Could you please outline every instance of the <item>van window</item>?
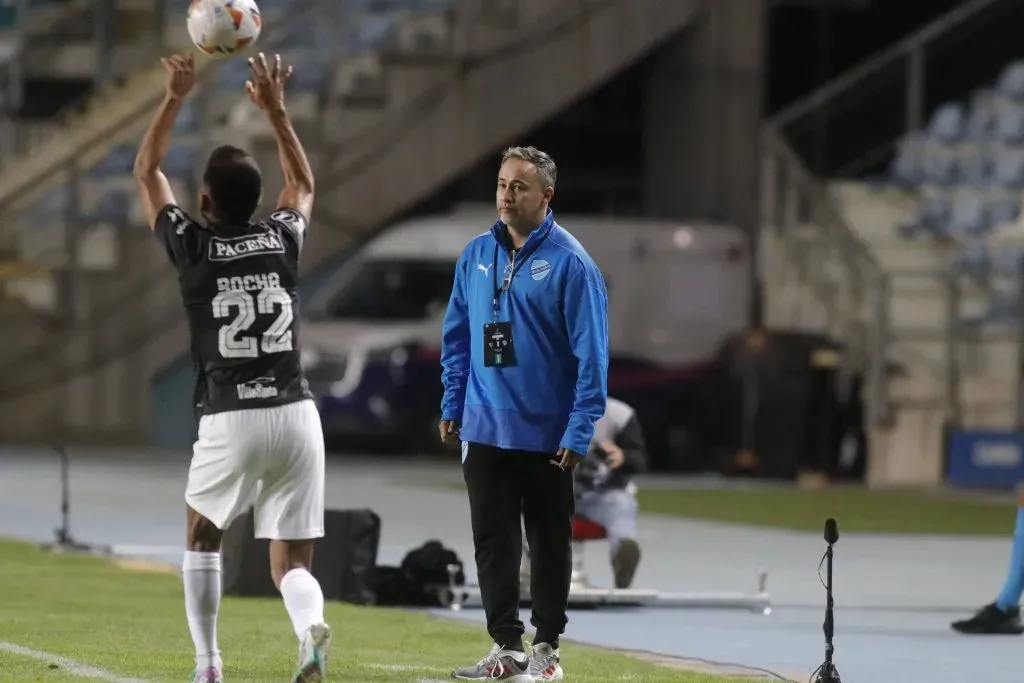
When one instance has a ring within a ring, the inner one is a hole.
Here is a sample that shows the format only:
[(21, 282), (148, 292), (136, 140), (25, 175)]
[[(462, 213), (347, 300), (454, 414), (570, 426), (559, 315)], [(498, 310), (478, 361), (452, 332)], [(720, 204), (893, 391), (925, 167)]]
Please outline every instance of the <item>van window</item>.
[(408, 259), (364, 261), (353, 275), (327, 305), (327, 318), (385, 321), (422, 320), (445, 310), (450, 296), (454, 280), (455, 262)]

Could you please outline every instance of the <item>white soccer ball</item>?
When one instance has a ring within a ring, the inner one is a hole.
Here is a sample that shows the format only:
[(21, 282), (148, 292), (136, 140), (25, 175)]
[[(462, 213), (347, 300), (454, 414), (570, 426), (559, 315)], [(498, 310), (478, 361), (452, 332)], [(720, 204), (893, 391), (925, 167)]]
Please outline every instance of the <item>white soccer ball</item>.
[(191, 0), (187, 16), (187, 27), (191, 40), (202, 52), (215, 57), (226, 58), (254, 44), (260, 35), (262, 23), (260, 11), (254, 0)]

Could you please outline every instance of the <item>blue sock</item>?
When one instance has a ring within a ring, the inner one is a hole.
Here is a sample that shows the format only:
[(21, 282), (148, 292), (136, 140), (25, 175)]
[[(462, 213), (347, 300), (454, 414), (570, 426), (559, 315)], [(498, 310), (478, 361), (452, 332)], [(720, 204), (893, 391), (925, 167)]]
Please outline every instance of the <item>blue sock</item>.
[(996, 601), (996, 606), (1004, 612), (1019, 606), (1021, 598), (1024, 593), (1024, 507), (1018, 508), (1010, 561), (1010, 565), (1004, 586)]

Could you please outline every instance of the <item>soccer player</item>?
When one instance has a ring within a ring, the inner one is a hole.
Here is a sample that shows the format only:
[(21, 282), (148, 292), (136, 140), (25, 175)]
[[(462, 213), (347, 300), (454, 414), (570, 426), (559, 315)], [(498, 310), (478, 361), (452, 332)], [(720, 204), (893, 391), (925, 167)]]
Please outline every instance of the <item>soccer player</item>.
[[(562, 680), (558, 644), (568, 619), (566, 613), (572, 569), (571, 532), (575, 506), (572, 471), (588, 452), (597, 421), (604, 415), (607, 392), (608, 341), (607, 294), (603, 277), (584, 247), (555, 221), (548, 204), (553, 196), (557, 168), (549, 155), (531, 146), (506, 149), (498, 175), (496, 196), (499, 221), (467, 245), (456, 266), (455, 279), (443, 326), (442, 357), (444, 393), (439, 434), (444, 442), (462, 441), (462, 461), (468, 495), (479, 584), (493, 649), (475, 665), (453, 671), (453, 678), (468, 680)], [(531, 551), (532, 624), (537, 628), (532, 649), (526, 653), (518, 610), (520, 598), (519, 568), (522, 551), (521, 519)]]
[(1019, 604), (1024, 590), (1024, 484), (1018, 488), (1018, 505), (1015, 529), (1013, 537), (1010, 564), (1003, 588), (995, 601), (983, 607), (970, 618), (953, 622), (951, 627), (960, 633), (984, 635), (1011, 634), (1016, 635), (1024, 633), (1024, 625), (1021, 621)]
[(222, 683), (222, 662), (217, 640), (217, 622), (221, 592), (220, 548), (223, 532), (237, 516), (254, 507), (256, 537), (270, 539), (270, 568), (299, 641), (299, 661), (294, 683), (321, 681), (332, 634), (324, 619), (324, 599), (320, 585), (310, 572), (315, 539), (324, 536), (325, 451), (319, 416), (301, 367), (296, 288), (299, 256), (314, 197), (314, 181), (310, 165), (286, 113), (283, 88), (292, 71), (282, 69), (279, 55), (269, 68), (263, 54), (249, 61), (253, 78), (245, 84), (251, 99), (267, 116), (274, 131), (285, 181), (275, 210), (266, 221), (250, 222), (263, 193), (261, 174), (253, 158), (239, 148), (224, 146), (213, 150), (205, 167), (200, 203), (201, 223), (181, 209), (160, 166), (170, 144), (172, 127), (184, 101), (197, 80), (193, 56), (173, 56), (162, 61), (166, 71), (166, 92), (140, 145), (133, 169), (148, 221), (177, 270), (191, 337), (191, 351), (197, 368), (196, 409), (201, 415), (185, 492), (187, 536), (183, 575), (187, 619), (197, 654), (192, 683)]

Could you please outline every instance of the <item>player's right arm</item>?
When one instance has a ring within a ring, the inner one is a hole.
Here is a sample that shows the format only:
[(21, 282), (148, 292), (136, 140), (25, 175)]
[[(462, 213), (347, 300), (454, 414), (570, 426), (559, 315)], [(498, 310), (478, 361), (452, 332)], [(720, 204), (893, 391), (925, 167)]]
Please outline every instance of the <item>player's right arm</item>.
[(133, 174), (139, 187), (140, 195), (149, 227), (156, 230), (158, 219), (162, 211), (170, 205), (176, 205), (176, 199), (167, 178), (160, 168), (171, 142), (171, 132), (186, 97), (196, 82), (196, 70), (192, 55), (184, 56), (175, 56), (162, 60), (166, 73), (165, 94), (142, 140), (134, 163)]
[(292, 72), (292, 67), (282, 68), (280, 55), (275, 55), (273, 67), (269, 69), (264, 54), (260, 53), (257, 57), (248, 60), (252, 73), (252, 79), (246, 83), (246, 89), (254, 103), (266, 113), (274, 133), (284, 178), (284, 186), (279, 196), (277, 210), (291, 209), (298, 212), (308, 221), (312, 212), (314, 197), (314, 176), (304, 149), (288, 117), (284, 102), (284, 86)]

